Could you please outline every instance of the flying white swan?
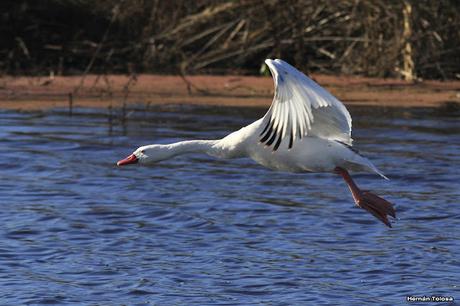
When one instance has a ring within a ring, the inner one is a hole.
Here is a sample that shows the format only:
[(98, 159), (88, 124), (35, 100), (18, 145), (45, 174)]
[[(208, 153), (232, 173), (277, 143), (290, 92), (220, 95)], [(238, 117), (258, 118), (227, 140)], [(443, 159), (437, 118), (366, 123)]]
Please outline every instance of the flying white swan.
[(267, 59), (265, 62), (272, 73), (275, 85), (275, 95), (271, 106), (263, 118), (219, 140), (193, 140), (164, 145), (154, 144), (140, 147), (125, 159), (118, 161), (118, 166), (136, 163), (150, 164), (171, 158), (186, 153), (203, 153), (220, 158), (232, 158), (249, 157), (261, 165), (274, 170), (293, 172), (326, 172), (340, 174), (347, 184), (357, 205), (369, 212), (391, 228), (387, 215), (395, 217), (395, 211), (391, 203), (370, 192), (359, 189), (350, 176), (347, 170), (372, 172), (386, 178), (371, 162), (352, 148), (351, 127), (351, 116), (343, 104), (330, 93), (288, 63), (278, 59), (273, 60)]

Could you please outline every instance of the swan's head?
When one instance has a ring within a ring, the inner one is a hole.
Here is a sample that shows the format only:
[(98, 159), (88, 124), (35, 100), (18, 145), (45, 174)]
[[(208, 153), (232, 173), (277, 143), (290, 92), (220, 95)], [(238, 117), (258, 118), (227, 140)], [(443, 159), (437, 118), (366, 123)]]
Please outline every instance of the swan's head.
[(147, 146), (142, 146), (137, 149), (130, 155), (124, 159), (117, 162), (117, 166), (123, 166), (125, 165), (138, 163), (141, 164), (151, 164), (167, 159), (171, 157), (171, 153), (167, 146), (163, 145), (149, 145)]

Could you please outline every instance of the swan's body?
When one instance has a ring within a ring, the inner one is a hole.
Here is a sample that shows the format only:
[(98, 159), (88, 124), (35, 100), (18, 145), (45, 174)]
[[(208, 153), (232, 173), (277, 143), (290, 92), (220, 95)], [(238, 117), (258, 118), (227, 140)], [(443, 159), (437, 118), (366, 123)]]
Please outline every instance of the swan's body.
[(287, 143), (283, 144), (275, 151), (260, 142), (260, 134), (263, 130), (263, 118), (217, 141), (213, 145), (214, 150), (209, 154), (222, 158), (249, 157), (258, 163), (270, 169), (274, 170), (292, 172), (334, 172), (335, 167), (342, 167), (354, 170), (360, 170), (380, 173), (368, 160), (354, 151), (347, 145), (337, 141), (310, 136), (305, 137), (297, 141), (293, 147), (288, 150)]
[(219, 140), (193, 140), (164, 145), (150, 145), (141, 147), (125, 159), (118, 162), (118, 166), (138, 162), (142, 164), (153, 163), (187, 153), (203, 153), (220, 158), (233, 158), (248, 157), (260, 164), (273, 170), (293, 172), (329, 172), (341, 174), (347, 183), (357, 204), (371, 213), (387, 225), (391, 226), (386, 215), (396, 216), (390, 203), (369, 192), (363, 192), (353, 182), (346, 170), (364, 171), (378, 174), (386, 178), (370, 161), (352, 149), (351, 126), (351, 117), (344, 105), (327, 91), (293, 67), (281, 60), (265, 60), (271, 71), (275, 82), (275, 97), (269, 110), (264, 117)]

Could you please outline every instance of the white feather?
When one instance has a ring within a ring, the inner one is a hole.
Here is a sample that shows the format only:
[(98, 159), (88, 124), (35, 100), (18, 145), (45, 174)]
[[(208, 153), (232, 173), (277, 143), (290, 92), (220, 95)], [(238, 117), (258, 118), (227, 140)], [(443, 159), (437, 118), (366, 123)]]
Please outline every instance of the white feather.
[(272, 125), (278, 135), (281, 133), (282, 141), (289, 135), (286, 131), (291, 130), (294, 143), (304, 136), (313, 136), (331, 140), (336, 140), (352, 145), (351, 130), (351, 116), (345, 107), (340, 101), (327, 91), (294, 67), (283, 61), (278, 59), (274, 60), (267, 59), (265, 62), (272, 73), (275, 85), (275, 95), (271, 106), (264, 118), (267, 123), (267, 118), (271, 118)]

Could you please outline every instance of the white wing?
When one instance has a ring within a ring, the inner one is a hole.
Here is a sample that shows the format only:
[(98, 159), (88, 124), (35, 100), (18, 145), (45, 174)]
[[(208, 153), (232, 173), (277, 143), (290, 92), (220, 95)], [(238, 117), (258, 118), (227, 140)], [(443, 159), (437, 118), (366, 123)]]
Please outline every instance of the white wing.
[(294, 67), (283, 61), (278, 59), (274, 60), (267, 59), (265, 62), (271, 71), (274, 80), (275, 88), (275, 95), (271, 106), (263, 119), (263, 125), (264, 129), (260, 135), (260, 141), (268, 146), (274, 145), (273, 150), (277, 150), (283, 140), (289, 137), (289, 149), (293, 146), (296, 140), (306, 136), (313, 136), (343, 142), (349, 145), (352, 145), (351, 130), (351, 116), (345, 107), (340, 101), (327, 91)]

